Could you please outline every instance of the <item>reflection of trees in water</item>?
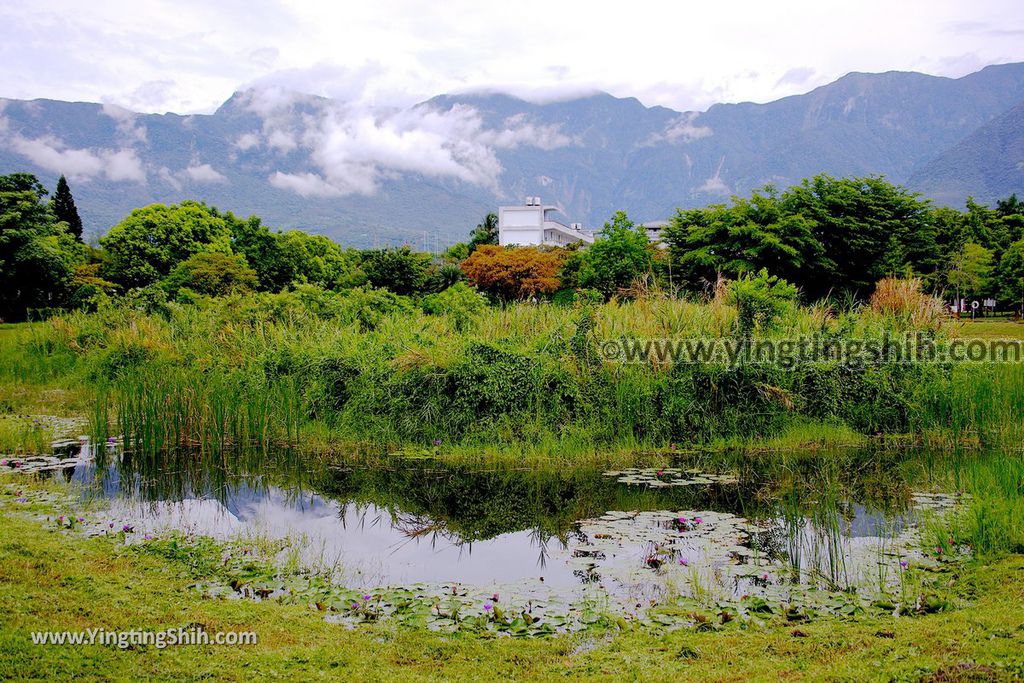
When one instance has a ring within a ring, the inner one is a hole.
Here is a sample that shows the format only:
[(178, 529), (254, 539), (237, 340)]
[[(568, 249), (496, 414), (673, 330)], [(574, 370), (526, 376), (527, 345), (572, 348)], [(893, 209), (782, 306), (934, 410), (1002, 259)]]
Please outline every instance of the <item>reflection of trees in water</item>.
[[(711, 510), (728, 512), (750, 519), (783, 519), (789, 523), (757, 535), (764, 554), (800, 560), (802, 549), (791, 546), (796, 524), (814, 508), (823, 515), (822, 500), (861, 500), (886, 511), (907, 503), (909, 491), (905, 476), (935, 476), (907, 464), (909, 458), (921, 462), (920, 455), (844, 452), (841, 456), (751, 458), (727, 455), (702, 457), (679, 466), (738, 473), (738, 484), (653, 488), (621, 484), (595, 467), (520, 469), (449, 464), (440, 461), (391, 458), (338, 467), (323, 458), (290, 450), (231, 450), (207, 451), (181, 449), (160, 453), (126, 455), (96, 462), (105, 495), (120, 493), (141, 501), (172, 501), (196, 497), (210, 497), (232, 508), (242, 499), (263, 496), (270, 487), (283, 491), (288, 501), (303, 507), (311, 491), (337, 502), (344, 511), (349, 504), (368, 511), (370, 505), (385, 514), (359, 523), (388, 523), (411, 541), (448, 542), (471, 550), (473, 542), (526, 530), (539, 551), (538, 566), (547, 566), (549, 543), (587, 542), (577, 522), (613, 510)], [(835, 507), (828, 514), (851, 515), (851, 511)]]

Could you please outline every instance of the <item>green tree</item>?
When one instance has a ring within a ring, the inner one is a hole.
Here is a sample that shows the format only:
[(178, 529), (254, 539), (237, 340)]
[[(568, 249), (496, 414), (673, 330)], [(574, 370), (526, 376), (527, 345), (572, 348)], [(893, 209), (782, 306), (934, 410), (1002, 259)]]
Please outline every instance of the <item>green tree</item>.
[(480, 244), (491, 244), (495, 245), (499, 243), (498, 218), (497, 214), (492, 212), (487, 214), (481, 223), (477, 225), (471, 234), (471, 238), (468, 245), (468, 253), (471, 254)]
[(256, 273), (246, 262), (245, 258), (239, 255), (210, 252), (199, 252), (174, 267), (164, 282), (164, 286), (172, 296), (177, 294), (181, 289), (186, 288), (200, 294), (219, 296), (255, 289), (259, 285)]
[(323, 235), (313, 235), (297, 230), (291, 230), (278, 236), (281, 253), (282, 268), (278, 277), (287, 285), (305, 283), (312, 284), (322, 288), (338, 291), (363, 285), (366, 281), (366, 276), (360, 266), (358, 253), (353, 250), (344, 250), (336, 243)]
[(429, 255), (412, 251), (407, 245), (396, 249), (372, 250), (365, 252), (362, 266), (370, 283), (375, 287), (387, 289), (399, 295), (409, 295), (420, 292), (427, 280), (430, 263)]
[(581, 263), (577, 277), (580, 287), (597, 289), (608, 298), (620, 289), (630, 287), (636, 278), (650, 271), (652, 259), (650, 244), (645, 230), (632, 222), (624, 211), (615, 212), (611, 220), (605, 223), (601, 232), (593, 244), (580, 252)]
[(78, 241), (82, 241), (83, 225), (65, 176), (62, 174), (59, 179), (52, 202), (52, 210), (57, 221), (66, 223), (69, 231)]
[(997, 201), (997, 211), (1002, 217), (1006, 217), (1014, 215), (1024, 215), (1024, 202), (1020, 201), (1014, 192), (1006, 199)]
[(237, 218), (229, 212), (224, 216), (232, 233), (232, 249), (235, 253), (243, 255), (246, 261), (256, 274), (259, 290), (277, 292), (290, 284), (293, 275), (285, 258), (281, 238), (263, 225), (259, 217), (254, 215), (244, 220)]
[(817, 268), (834, 267), (825, 261), (823, 247), (814, 234), (815, 224), (803, 215), (786, 212), (773, 187), (769, 186), (753, 193), (750, 199), (735, 197), (730, 205), (713, 205), (704, 209), (680, 210), (663, 232), (663, 239), (669, 246), (673, 266), (678, 276), (692, 284), (700, 282), (715, 282), (719, 273), (733, 279), (744, 273), (754, 273), (765, 267), (770, 272), (793, 282), (804, 284)]
[(175, 265), (202, 251), (231, 254), (231, 231), (223, 217), (203, 204), (192, 201), (185, 201), (178, 205), (155, 204), (134, 211), (109, 231), (100, 241), (110, 256), (103, 272), (107, 278), (126, 287), (142, 287), (156, 282), (167, 276)]
[(24, 318), (30, 308), (64, 307), (69, 296), (75, 267), (85, 259), (82, 247), (66, 229), (66, 225), (56, 221), (49, 203), (44, 200), (48, 193), (32, 174), (16, 173), (0, 177), (0, 288), (4, 292), (0, 299), (0, 318), (7, 320), (19, 320)]
[(993, 261), (993, 254), (991, 250), (972, 242), (967, 242), (959, 253), (952, 259), (946, 281), (956, 290), (957, 302), (963, 296), (969, 297), (984, 294), (992, 271)]
[(998, 274), (1001, 297), (1019, 307), (1020, 314), (1024, 316), (1024, 239), (1020, 239), (1005, 250), (999, 263)]
[(930, 220), (929, 203), (903, 188), (878, 177), (836, 179), (826, 175), (817, 175), (786, 191), (781, 198), (782, 212), (787, 215), (800, 215), (811, 222), (813, 235), (822, 246), (822, 257), (813, 264), (813, 277), (804, 279), (805, 288), (813, 297), (822, 296), (830, 290), (867, 293), (884, 275), (903, 271), (909, 266), (921, 273), (931, 273), (942, 263), (934, 223)]

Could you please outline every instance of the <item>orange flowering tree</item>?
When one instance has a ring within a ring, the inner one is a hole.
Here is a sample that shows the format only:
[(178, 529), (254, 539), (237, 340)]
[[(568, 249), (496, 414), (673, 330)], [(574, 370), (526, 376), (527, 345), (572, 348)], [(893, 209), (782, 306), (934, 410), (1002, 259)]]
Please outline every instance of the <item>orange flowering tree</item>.
[(506, 301), (520, 300), (554, 293), (562, 286), (558, 274), (566, 258), (566, 251), (559, 249), (528, 247), (507, 248), (495, 245), (482, 244), (460, 265), (471, 283), (480, 290)]

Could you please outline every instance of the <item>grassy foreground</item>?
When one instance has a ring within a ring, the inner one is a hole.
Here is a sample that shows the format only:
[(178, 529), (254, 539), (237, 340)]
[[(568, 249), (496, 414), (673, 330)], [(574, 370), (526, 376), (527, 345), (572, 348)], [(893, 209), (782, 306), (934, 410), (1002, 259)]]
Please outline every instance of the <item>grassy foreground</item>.
[[(799, 626), (769, 621), (764, 627), (710, 632), (593, 631), (548, 639), (487, 638), (469, 634), (442, 635), (422, 629), (402, 629), (385, 623), (353, 630), (325, 622), (320, 613), (304, 607), (244, 600), (205, 600), (189, 587), (188, 569), (182, 562), (120, 549), (113, 540), (57, 532), (25, 514), (7, 488), (0, 505), (0, 677), (27, 680), (217, 679), (222, 680), (311, 679), (376, 680), (556, 679), (569, 676), (597, 680), (738, 680), (787, 678), (801, 680), (1016, 680), (1024, 676), (1024, 557), (1014, 555), (987, 565), (966, 564), (954, 584), (960, 609), (911, 618), (865, 617), (854, 620), (823, 619)], [(30, 631), (98, 628), (159, 630), (201, 624), (209, 631), (252, 630), (260, 636), (258, 645), (237, 647), (179, 646), (160, 650), (145, 646), (123, 650), (107, 646), (33, 646)], [(26, 489), (41, 486), (28, 479), (7, 479)]]

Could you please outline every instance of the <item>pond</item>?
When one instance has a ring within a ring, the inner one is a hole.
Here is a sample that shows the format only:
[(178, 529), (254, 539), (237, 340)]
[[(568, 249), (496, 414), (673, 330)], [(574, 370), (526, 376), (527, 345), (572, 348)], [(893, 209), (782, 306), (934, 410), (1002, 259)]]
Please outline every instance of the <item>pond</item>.
[(928, 567), (938, 560), (921, 550), (920, 525), (958, 504), (948, 457), (915, 452), (848, 451), (836, 456), (754, 458), (740, 455), (678, 456), (665, 468), (579, 466), (533, 470), (446, 462), (438, 457), (377, 456), (334, 461), (289, 450), (271, 452), (189, 451), (141, 456), (67, 441), (56, 449), (57, 457), (26, 460), (22, 468), (79, 483), (86, 496), (104, 499), (102, 519), (92, 520), (91, 534), (131, 527), (127, 543), (177, 532), (275, 546), (279, 563), (329, 576), (332, 583), (359, 591), (398, 586), (443, 592), (457, 590), (483, 596), (497, 594), (544, 604), (597, 600), (632, 614), (676, 596), (726, 603), (755, 595), (787, 602), (808, 592), (861, 593), (871, 598), (899, 591), (902, 574), (909, 566)]

